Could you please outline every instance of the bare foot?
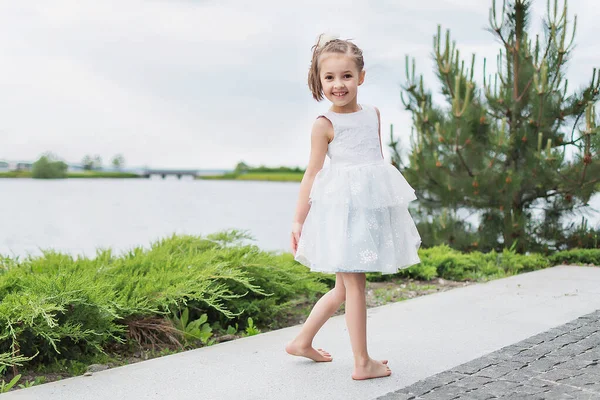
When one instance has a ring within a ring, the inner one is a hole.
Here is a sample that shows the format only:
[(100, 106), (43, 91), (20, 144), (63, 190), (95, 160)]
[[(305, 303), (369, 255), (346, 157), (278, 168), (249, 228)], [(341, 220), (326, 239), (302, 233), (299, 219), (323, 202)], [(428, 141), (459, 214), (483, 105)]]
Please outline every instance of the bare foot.
[(359, 380), (390, 376), (391, 375), (391, 371), (387, 364), (388, 360), (377, 361), (377, 360), (370, 359), (366, 365), (362, 366), (355, 366), (354, 371), (352, 374), (352, 379)]
[(302, 347), (291, 341), (286, 345), (285, 349), (288, 354), (298, 356), (302, 356), (313, 360), (317, 362), (329, 362), (333, 360), (330, 354), (321, 348), (315, 350), (312, 346), (306, 347)]

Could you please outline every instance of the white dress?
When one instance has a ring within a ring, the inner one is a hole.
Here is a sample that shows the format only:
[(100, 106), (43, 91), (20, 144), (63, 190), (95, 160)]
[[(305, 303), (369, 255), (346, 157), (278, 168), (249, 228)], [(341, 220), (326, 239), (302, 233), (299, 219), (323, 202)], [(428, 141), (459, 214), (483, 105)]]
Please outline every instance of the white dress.
[(315, 177), (309, 198), (310, 208), (302, 228), (295, 259), (312, 270), (328, 273), (343, 272), (380, 272), (384, 274), (392, 274), (402, 269), (421, 262), (417, 252), (421, 244), (421, 238), (408, 209), (408, 203), (417, 199), (414, 190), (398, 170), (382, 158), (377, 113), (373, 106), (363, 104), (361, 110), (351, 113), (337, 113), (329, 111), (322, 115), (331, 121), (334, 131), (334, 139), (329, 143), (327, 153), (331, 163), (319, 171)]

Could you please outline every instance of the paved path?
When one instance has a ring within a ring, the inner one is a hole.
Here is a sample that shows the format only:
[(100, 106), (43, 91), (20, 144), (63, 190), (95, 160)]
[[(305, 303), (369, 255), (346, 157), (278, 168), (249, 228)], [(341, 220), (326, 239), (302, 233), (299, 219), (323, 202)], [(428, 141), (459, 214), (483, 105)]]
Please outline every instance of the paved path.
[(490, 399), (516, 399), (530, 400), (573, 399), (600, 400), (600, 309), (563, 325), (559, 326), (456, 367), (427, 378), (400, 390), (378, 398), (382, 400), (435, 399), (483, 400)]
[(393, 374), (389, 377), (364, 381), (352, 381), (352, 353), (343, 315), (331, 318), (315, 338), (315, 346), (325, 348), (334, 356), (333, 363), (319, 363), (287, 355), (283, 349), (286, 342), (296, 336), (300, 325), (95, 373), (89, 377), (80, 376), (0, 395), (0, 400), (39, 399), (49, 400), (144, 399), (231, 399), (290, 400), (337, 399), (349, 400), (374, 399), (543, 332), (600, 309), (600, 267), (559, 266), (542, 270), (420, 297), (368, 310), (368, 336), (370, 354), (377, 359), (388, 358)]

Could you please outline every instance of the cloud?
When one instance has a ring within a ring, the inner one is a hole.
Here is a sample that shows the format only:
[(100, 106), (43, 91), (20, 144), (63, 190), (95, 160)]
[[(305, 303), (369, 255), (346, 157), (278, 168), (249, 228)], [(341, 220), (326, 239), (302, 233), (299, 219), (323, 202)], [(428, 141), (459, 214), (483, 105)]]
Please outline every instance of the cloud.
[[(499, 45), (485, 29), (490, 2), (449, 0), (424, 0), (417, 2), (353, 2), (308, 0), (293, 5), (269, 0), (248, 3), (235, 1), (64, 1), (3, 3), (0, 7), (0, 22), (9, 35), (0, 45), (4, 60), (0, 65), (0, 106), (4, 110), (0, 128), (0, 158), (33, 159), (49, 149), (71, 162), (79, 161), (86, 153), (100, 154), (105, 160), (119, 152), (124, 153), (128, 165), (150, 165), (158, 167), (232, 168), (239, 159), (254, 164), (305, 166), (308, 160), (311, 122), (329, 105), (312, 101), (306, 82), (311, 47), (320, 31), (339, 32), (343, 38), (354, 38), (365, 54), (367, 78), (360, 92), (359, 102), (375, 104), (381, 109), (384, 145), (392, 122), (405, 150), (409, 145), (410, 115), (402, 109), (399, 94), (404, 77), (404, 55), (416, 56), (418, 71), (435, 91), (437, 83), (433, 73), (432, 40), (439, 23), (450, 30), (466, 60), (475, 51), (480, 72), (483, 55), (494, 61)], [(568, 72), (573, 88), (588, 80), (599, 49), (592, 31), (598, 14), (592, 1), (570, 1), (570, 10), (579, 14), (577, 44)], [(545, 1), (536, 1), (535, 13), (545, 8)]]

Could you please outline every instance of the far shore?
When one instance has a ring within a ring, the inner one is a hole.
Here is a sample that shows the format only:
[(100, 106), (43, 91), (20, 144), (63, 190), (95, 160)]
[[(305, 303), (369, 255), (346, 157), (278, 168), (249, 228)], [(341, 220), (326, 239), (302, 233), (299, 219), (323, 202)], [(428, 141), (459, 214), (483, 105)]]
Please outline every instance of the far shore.
[(303, 172), (271, 172), (257, 173), (249, 172), (242, 174), (236, 174), (232, 173), (220, 175), (206, 176), (199, 176), (195, 179), (210, 180), (233, 180), (256, 181), (271, 181), (294, 182), (301, 182), (304, 174)]
[[(206, 175), (196, 176), (195, 179), (200, 180), (233, 180), (258, 181), (301, 182), (304, 172), (268, 172), (254, 173), (250, 172), (242, 174), (229, 173), (218, 175)], [(120, 172), (86, 171), (84, 172), (73, 172), (67, 173), (66, 177), (57, 179), (106, 178), (113, 178), (117, 179), (128, 178), (148, 179), (143, 176), (132, 173)], [(0, 179), (4, 178), (29, 179), (33, 179), (31, 171), (11, 171), (9, 172), (0, 172)]]
[[(68, 172), (65, 178), (58, 178), (56, 179), (77, 178), (143, 178), (143, 176), (136, 174), (123, 172), (89, 171), (83, 172)], [(0, 172), (0, 178), (8, 178), (27, 179), (25, 178), (33, 179), (31, 171), (11, 171), (7, 172)]]

